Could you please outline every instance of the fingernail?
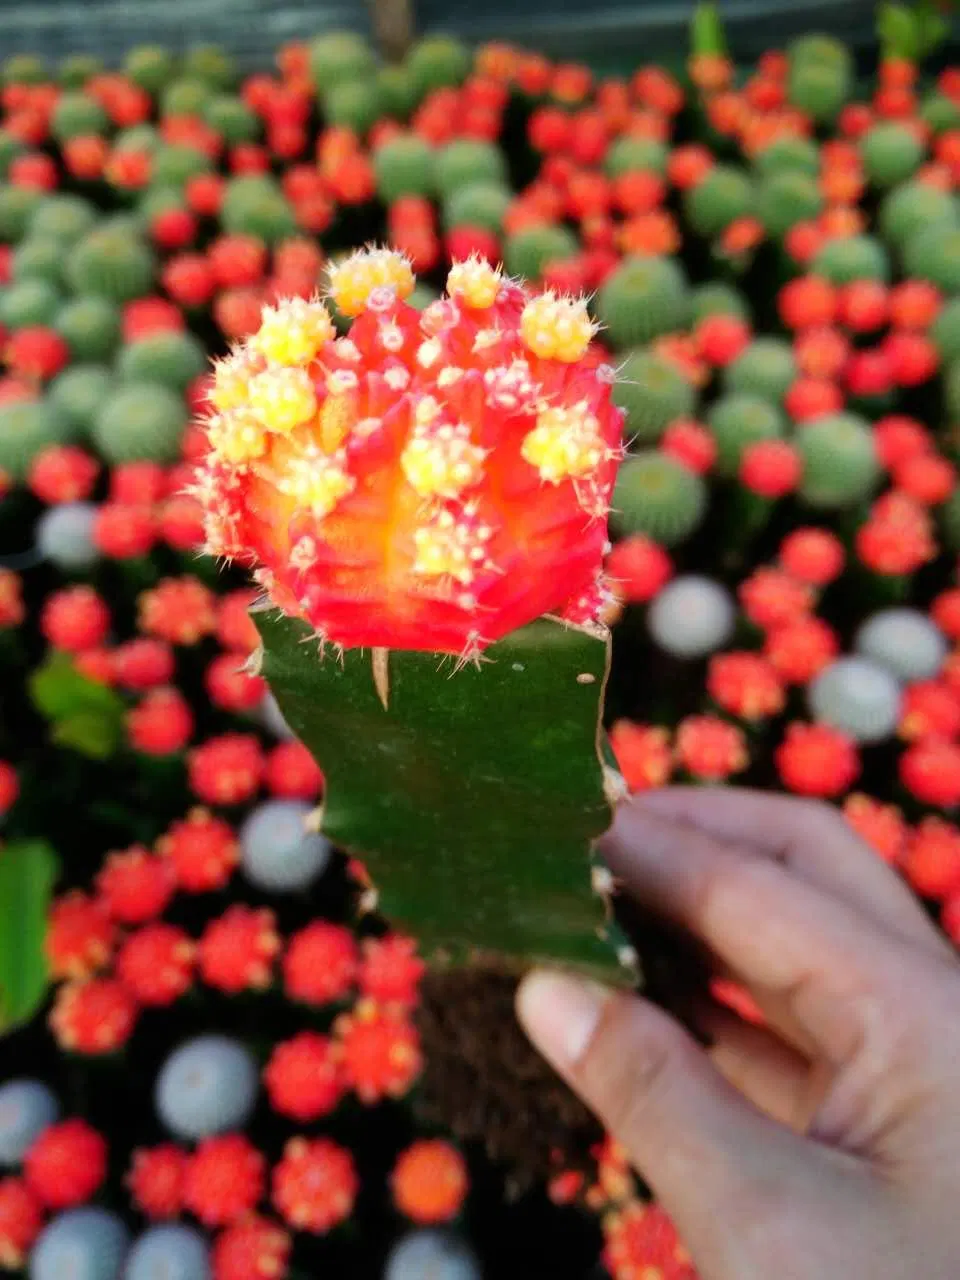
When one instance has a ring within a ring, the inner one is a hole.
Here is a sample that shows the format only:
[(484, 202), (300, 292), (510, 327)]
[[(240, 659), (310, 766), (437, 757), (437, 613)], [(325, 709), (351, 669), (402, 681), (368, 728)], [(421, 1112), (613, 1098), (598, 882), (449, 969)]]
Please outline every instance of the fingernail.
[(527, 976), (521, 984), (517, 997), (517, 1015), (527, 1035), (544, 1056), (561, 1069), (575, 1066), (584, 1054), (593, 1036), (605, 1005), (611, 994), (608, 990), (594, 983), (550, 970), (536, 970)]

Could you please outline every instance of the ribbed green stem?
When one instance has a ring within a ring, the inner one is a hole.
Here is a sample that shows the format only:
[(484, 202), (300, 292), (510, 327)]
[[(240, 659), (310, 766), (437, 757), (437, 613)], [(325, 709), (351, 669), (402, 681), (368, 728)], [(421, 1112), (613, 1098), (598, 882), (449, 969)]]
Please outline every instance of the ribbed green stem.
[(592, 844), (611, 822), (611, 770), (602, 762), (600, 717), (609, 659), (609, 639), (544, 618), (488, 648), (479, 664), (457, 667), (452, 659), (425, 652), (321, 651), (304, 623), (265, 613), (256, 618), (263, 642), (262, 669), (290, 726), (315, 755), (327, 778), (321, 828), (333, 842), (364, 861), (377, 887), (379, 911), (417, 936), (426, 954), (437, 963), (486, 963), (518, 972), (535, 962), (555, 963), (628, 985), (635, 980), (632, 955), (611, 922), (605, 875), (594, 863)]

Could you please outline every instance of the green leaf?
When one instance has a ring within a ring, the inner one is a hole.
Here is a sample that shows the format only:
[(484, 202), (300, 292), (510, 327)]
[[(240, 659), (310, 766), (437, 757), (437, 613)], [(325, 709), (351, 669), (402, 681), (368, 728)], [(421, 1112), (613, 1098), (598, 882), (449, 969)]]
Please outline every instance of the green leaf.
[(22, 841), (0, 848), (0, 1034), (29, 1020), (43, 1003), (49, 982), (44, 946), (48, 909), (58, 870), (57, 859), (52, 849), (44, 841)]
[(915, 61), (920, 55), (920, 28), (916, 14), (904, 4), (892, 3), (885, 3), (879, 6), (877, 20), (877, 33), (884, 58), (901, 58)]
[(379, 891), (378, 910), (419, 937), (424, 953), (456, 964), (489, 959), (518, 971), (535, 962), (552, 962), (626, 984), (635, 977), (618, 962), (615, 932), (607, 926), (605, 904), (591, 886), (592, 842), (611, 821), (600, 751), (600, 715), (609, 657), (609, 641), (544, 618), (488, 648), (480, 664), (455, 670), (452, 661), (427, 652), (393, 651), (388, 655), (389, 694), (386, 708), (377, 692), (370, 650), (320, 654), (304, 623), (261, 613), (255, 619), (264, 644), (262, 669), (289, 724), (315, 755), (327, 778), (322, 829), (335, 843), (363, 859)]
[(122, 727), (114, 718), (82, 713), (53, 722), (51, 738), (55, 744), (75, 751), (92, 759), (103, 760), (110, 758), (120, 744)]
[(931, 0), (920, 0), (916, 7), (916, 20), (918, 32), (918, 53), (921, 58), (926, 58), (938, 48), (949, 35), (950, 23)]
[(52, 723), (51, 737), (55, 743), (96, 759), (106, 759), (118, 748), (123, 736), (125, 705), (121, 697), (110, 687), (89, 679), (77, 670), (67, 654), (55, 653), (31, 674), (29, 682), (30, 695), (36, 708)]
[(702, 0), (695, 8), (691, 19), (690, 32), (691, 55), (696, 56), (727, 56), (728, 47), (723, 24), (718, 5), (707, 0)]

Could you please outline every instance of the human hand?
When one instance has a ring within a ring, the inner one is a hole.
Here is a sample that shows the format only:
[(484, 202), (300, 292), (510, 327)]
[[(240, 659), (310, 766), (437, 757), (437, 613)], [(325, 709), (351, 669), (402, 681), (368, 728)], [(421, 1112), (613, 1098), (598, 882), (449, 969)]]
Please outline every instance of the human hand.
[(676, 1224), (704, 1280), (956, 1280), (960, 1263), (960, 964), (906, 887), (859, 839), (836, 811), (817, 803), (733, 789), (667, 789), (624, 804), (600, 849), (625, 890), (705, 943), (721, 974), (747, 985), (766, 1016), (766, 1028), (752, 1027), (718, 1005), (708, 1010), (706, 1028), (714, 1043), (704, 1051), (670, 1016), (646, 1001), (559, 974), (536, 971), (520, 986), (517, 1014), (534, 1043), (627, 1149), (636, 1167)]

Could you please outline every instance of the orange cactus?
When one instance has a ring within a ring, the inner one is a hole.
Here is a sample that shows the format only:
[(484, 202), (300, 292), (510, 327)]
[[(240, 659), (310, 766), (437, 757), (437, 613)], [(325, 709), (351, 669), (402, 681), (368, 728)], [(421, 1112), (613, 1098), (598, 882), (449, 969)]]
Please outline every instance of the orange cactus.
[(600, 576), (611, 490), (621, 453), (622, 414), (611, 402), (614, 373), (593, 345), (594, 328), (584, 302), (547, 292), (534, 296), (477, 257), (455, 264), (449, 273), (448, 295), (419, 313), (405, 302), (415, 285), (409, 262), (396, 252), (374, 249), (356, 253), (330, 270), (330, 296), (340, 313), (354, 319), (348, 337), (338, 339), (324, 303), (291, 299), (265, 311), (260, 330), (218, 365), (211, 396), (215, 413), (205, 422), (210, 448), (195, 490), (204, 508), (208, 552), (249, 565), (271, 604), (310, 623), (320, 639), (341, 646), (432, 650), (472, 658), (494, 640), (546, 613), (581, 624), (595, 619), (603, 600)]

